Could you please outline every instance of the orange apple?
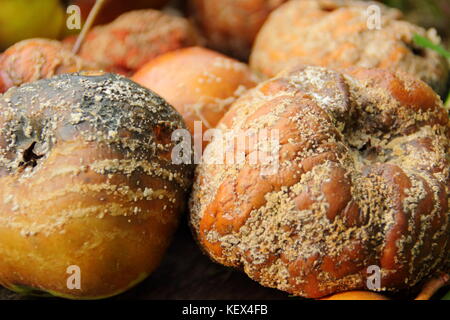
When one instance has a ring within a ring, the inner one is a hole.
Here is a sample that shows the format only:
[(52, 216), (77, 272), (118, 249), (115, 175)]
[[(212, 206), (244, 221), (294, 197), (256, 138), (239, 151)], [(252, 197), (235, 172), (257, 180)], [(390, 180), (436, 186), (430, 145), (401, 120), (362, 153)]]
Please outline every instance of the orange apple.
[[(248, 89), (256, 86), (258, 80), (246, 64), (213, 51), (199, 47), (192, 47), (170, 52), (153, 59), (141, 68), (131, 79), (152, 90), (161, 96), (178, 110), (183, 117), (188, 128), (194, 136), (200, 136), (201, 132), (194, 130), (196, 121), (201, 122), (203, 132), (216, 126), (234, 101)], [(204, 141), (203, 147), (207, 146)]]

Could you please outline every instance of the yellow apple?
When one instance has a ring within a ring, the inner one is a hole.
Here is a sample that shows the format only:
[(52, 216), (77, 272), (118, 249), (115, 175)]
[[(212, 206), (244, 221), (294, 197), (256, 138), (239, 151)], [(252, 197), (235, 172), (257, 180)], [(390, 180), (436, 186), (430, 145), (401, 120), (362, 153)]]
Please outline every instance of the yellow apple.
[(65, 21), (65, 12), (59, 0), (0, 0), (0, 50), (3, 50), (15, 43), (22, 40), (36, 37), (53, 38), (57, 38), (60, 34)]

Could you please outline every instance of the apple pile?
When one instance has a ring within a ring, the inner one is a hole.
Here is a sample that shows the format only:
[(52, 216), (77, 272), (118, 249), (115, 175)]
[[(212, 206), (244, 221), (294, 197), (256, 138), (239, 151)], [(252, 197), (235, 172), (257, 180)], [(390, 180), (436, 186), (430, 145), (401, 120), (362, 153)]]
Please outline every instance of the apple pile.
[[(166, 14), (158, 10), (146, 9), (126, 12), (109, 24), (94, 27), (88, 34), (80, 49), (79, 56), (98, 65), (104, 70), (130, 76), (147, 62), (164, 53), (183, 48), (202, 44), (202, 38), (186, 18)], [(63, 42), (69, 47), (72, 47), (75, 37), (70, 37)]]
[[(233, 102), (248, 89), (254, 87), (260, 80), (246, 64), (204, 47), (206, 40), (189, 20), (171, 11), (157, 11), (167, 0), (106, 1), (93, 26), (82, 40), (79, 50), (73, 48), (78, 37), (64, 30), (64, 9), (59, 1), (33, 1), (29, 8), (44, 13), (36, 21), (20, 14), (29, 0), (1, 2), (0, 23), (9, 27), (0, 31), (2, 51), (0, 57), (0, 199), (0, 285), (23, 294), (50, 295), (72, 299), (97, 299), (119, 294), (146, 278), (159, 264), (187, 203), (188, 192), (193, 181), (191, 165), (173, 165), (171, 157), (175, 142), (171, 140), (171, 133), (178, 129), (189, 129), (193, 135), (195, 121), (201, 121), (203, 130), (214, 128)], [(65, 5), (79, 5), (84, 22), (96, 1), (76, 0)], [(81, 283), (71, 282), (69, 270), (82, 272)], [(31, 194), (34, 198), (32, 207), (27, 199)], [(18, 19), (12, 17), (24, 17), (24, 24)], [(43, 23), (43, 18), (53, 23)]]
[[(97, 0), (2, 0), (0, 7), (0, 284), (12, 290), (27, 294), (44, 294), (73, 299), (99, 299), (122, 293), (150, 275), (160, 262), (183, 213), (186, 209), (194, 172), (193, 165), (170, 163), (176, 144), (171, 140), (174, 130), (186, 129), (206, 147), (205, 131), (216, 127), (235, 101), (268, 77), (247, 63), (261, 28), (280, 41), (297, 36), (289, 33), (290, 25), (286, 26), (286, 34), (279, 36), (276, 28), (268, 28), (271, 12), (279, 10), (288, 0), (193, 0), (185, 1), (153, 0), (103, 0), (101, 10), (92, 16)], [(94, 18), (93, 25), (86, 25), (80, 34), (68, 30), (66, 24), (66, 7), (79, 6), (82, 23)], [(344, 293), (324, 299), (388, 299), (375, 293), (357, 291)], [(67, 267), (78, 266), (83, 274), (79, 288), (71, 289), (67, 281)], [(447, 276), (432, 279), (420, 297), (426, 300), (449, 280)], [(267, 52), (267, 57), (275, 60), (284, 49), (301, 50), (302, 38), (298, 44), (271, 51), (272, 46), (260, 38), (258, 42)], [(427, 59), (432, 53), (424, 51), (417, 59)], [(319, 18), (328, 14), (333, 10), (321, 10)], [(263, 67), (272, 68), (274, 63), (261, 63)]]
[[(0, 51), (1, 51), (21, 40), (37, 37), (57, 39), (70, 32), (66, 27), (66, 6), (75, 5), (79, 7), (82, 21), (86, 20), (90, 11), (94, 5), (96, 0), (2, 0), (0, 4), (0, 45)], [(102, 24), (109, 23), (123, 13), (132, 10), (152, 8), (158, 9), (167, 4), (168, 0), (130, 0), (126, 1), (106, 0), (106, 4), (100, 15), (96, 17), (95, 24)]]

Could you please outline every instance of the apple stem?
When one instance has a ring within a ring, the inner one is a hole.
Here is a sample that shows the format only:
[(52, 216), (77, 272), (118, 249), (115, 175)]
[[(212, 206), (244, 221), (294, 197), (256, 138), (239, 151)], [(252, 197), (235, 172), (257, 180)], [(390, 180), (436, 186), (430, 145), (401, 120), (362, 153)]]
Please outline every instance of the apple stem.
[(443, 274), (438, 277), (432, 279), (426, 283), (421, 293), (417, 296), (415, 300), (430, 300), (433, 295), (440, 289), (446, 285), (447, 285), (450, 279), (450, 276), (447, 274)]
[(91, 10), (85, 23), (73, 47), (72, 51), (75, 55), (76, 54), (78, 53), (84, 40), (85, 39), (87, 34), (91, 28), (96, 18), (103, 6), (105, 2), (105, 0), (96, 0), (95, 4)]

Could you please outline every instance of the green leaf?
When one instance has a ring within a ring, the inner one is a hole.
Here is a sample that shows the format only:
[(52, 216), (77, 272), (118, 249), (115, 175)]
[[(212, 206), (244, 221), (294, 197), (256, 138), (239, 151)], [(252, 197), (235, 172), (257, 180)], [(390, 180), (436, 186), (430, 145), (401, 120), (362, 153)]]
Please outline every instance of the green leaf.
[(417, 34), (415, 34), (413, 38), (413, 42), (414, 41), (416, 45), (433, 50), (437, 52), (443, 56), (448, 59), (450, 59), (450, 52), (449, 52), (441, 46), (434, 43), (430, 40), (424, 37)]
[(444, 300), (450, 300), (450, 291), (441, 299)]

